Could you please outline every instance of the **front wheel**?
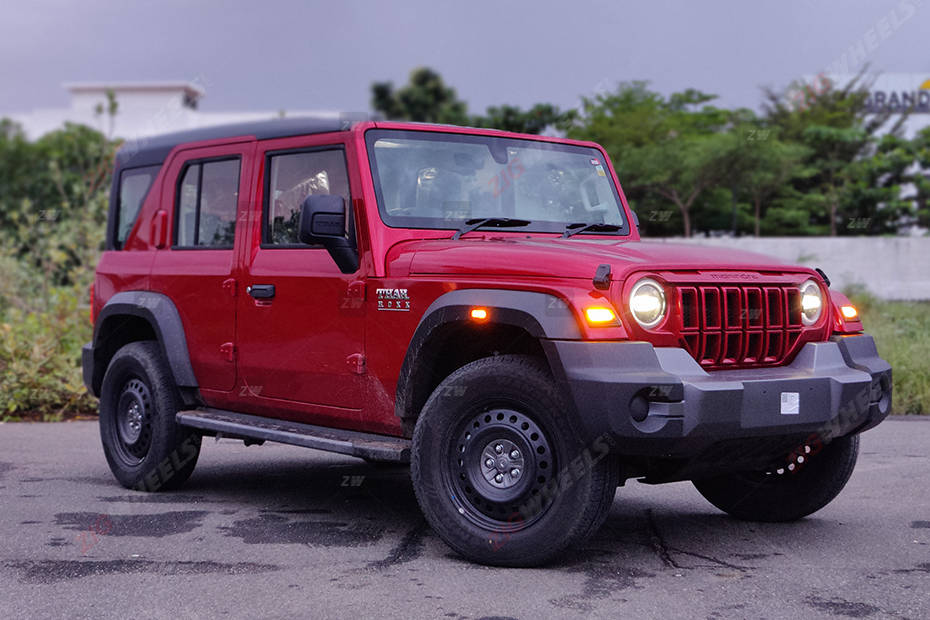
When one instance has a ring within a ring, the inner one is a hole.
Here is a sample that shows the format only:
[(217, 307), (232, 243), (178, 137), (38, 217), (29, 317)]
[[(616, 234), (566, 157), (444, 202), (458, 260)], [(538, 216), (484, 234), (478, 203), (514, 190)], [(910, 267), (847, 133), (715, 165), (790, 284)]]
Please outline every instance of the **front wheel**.
[(604, 522), (617, 486), (617, 469), (606, 437), (583, 443), (564, 401), (547, 370), (537, 359), (527, 356), (503, 355), (474, 361), (451, 374), (436, 389), (424, 407), (416, 425), (412, 443), (411, 474), (417, 499), (430, 525), (449, 546), (468, 559), (485, 564), (504, 566), (533, 566), (549, 561), (573, 545), (580, 544)]
[(806, 446), (800, 463), (792, 463), (791, 467), (777, 467), (768, 471), (730, 474), (693, 482), (698, 491), (713, 505), (732, 516), (743, 520), (769, 522), (784, 522), (798, 520), (821, 509), (836, 497), (844, 487), (851, 475), (857, 460), (859, 445), (858, 434), (836, 439), (824, 446), (811, 450), (811, 446)]
[(170, 371), (156, 342), (147, 341), (130, 343), (119, 349), (110, 361), (102, 383), (99, 407), (100, 432), (106, 458), (113, 474), (123, 486), (137, 490), (156, 491), (176, 488), (186, 481), (193, 471), (199, 455), (201, 443), (200, 435), (175, 423), (175, 415), (179, 406), (179, 398)]

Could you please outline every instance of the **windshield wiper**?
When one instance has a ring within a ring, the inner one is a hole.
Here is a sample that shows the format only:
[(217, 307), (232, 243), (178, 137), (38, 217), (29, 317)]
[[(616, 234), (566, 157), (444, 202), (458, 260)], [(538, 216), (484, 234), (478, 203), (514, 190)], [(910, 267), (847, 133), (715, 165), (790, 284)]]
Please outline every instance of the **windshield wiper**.
[(562, 235), (562, 238), (569, 238), (572, 236), (580, 233), (589, 231), (594, 232), (617, 232), (623, 229), (623, 226), (604, 223), (584, 223), (582, 222), (569, 224)]
[(520, 219), (496, 217), (489, 218), (467, 219), (464, 224), (452, 237), (453, 240), (457, 240), (463, 235), (467, 233), (483, 227), (519, 227), (529, 225), (532, 221)]

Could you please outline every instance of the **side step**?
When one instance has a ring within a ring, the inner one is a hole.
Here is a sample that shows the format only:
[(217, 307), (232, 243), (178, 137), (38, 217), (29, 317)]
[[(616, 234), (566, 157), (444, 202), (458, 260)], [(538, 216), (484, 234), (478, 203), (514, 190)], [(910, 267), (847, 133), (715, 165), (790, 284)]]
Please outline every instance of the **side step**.
[(410, 463), (410, 439), (318, 426), (210, 408), (202, 408), (177, 412), (176, 419), (178, 424), (201, 430), (225, 434), (231, 436), (269, 441), (317, 449), (375, 460)]

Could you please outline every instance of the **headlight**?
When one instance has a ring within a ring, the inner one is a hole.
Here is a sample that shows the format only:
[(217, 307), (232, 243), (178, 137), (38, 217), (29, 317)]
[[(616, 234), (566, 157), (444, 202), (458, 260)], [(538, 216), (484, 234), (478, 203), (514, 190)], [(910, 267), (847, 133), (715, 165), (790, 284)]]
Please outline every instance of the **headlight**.
[(821, 289), (814, 280), (808, 280), (799, 287), (801, 294), (801, 312), (802, 322), (808, 326), (815, 324), (821, 315), (823, 306), (823, 298)]
[(666, 310), (666, 300), (664, 290), (658, 282), (649, 278), (643, 278), (634, 285), (631, 291), (629, 304), (631, 312), (638, 323), (643, 327), (648, 329), (656, 326), (663, 320)]

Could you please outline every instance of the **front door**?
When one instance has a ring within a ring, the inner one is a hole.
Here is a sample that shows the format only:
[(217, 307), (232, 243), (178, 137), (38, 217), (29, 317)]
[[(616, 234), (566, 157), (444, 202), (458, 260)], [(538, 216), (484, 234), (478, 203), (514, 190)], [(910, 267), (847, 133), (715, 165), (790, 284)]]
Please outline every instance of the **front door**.
[(261, 142), (258, 155), (263, 160), (259, 195), (254, 208), (257, 216), (253, 218), (252, 249), (245, 258), (244, 284), (239, 299), (238, 346), (238, 372), (244, 409), (308, 422), (347, 427), (358, 426), (364, 397), (364, 303), (364, 283), (359, 274), (342, 274), (325, 248), (300, 244), (297, 233), (301, 205), (307, 196), (325, 194), (343, 196), (350, 215), (348, 235), (355, 235), (345, 144), (312, 144), (306, 136), (297, 147), (293, 139)]

